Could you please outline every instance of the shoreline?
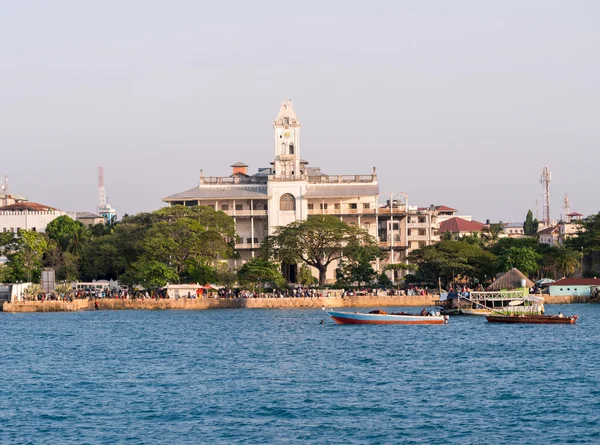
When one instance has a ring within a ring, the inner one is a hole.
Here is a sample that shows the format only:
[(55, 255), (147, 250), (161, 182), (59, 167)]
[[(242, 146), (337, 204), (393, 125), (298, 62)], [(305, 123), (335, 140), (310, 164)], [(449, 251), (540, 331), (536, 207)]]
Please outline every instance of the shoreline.
[[(360, 296), (300, 298), (239, 298), (161, 299), (157, 300), (147, 299), (119, 299), (75, 300), (71, 302), (61, 301), (32, 301), (11, 303), (7, 302), (0, 306), (0, 311), (16, 313), (41, 312), (69, 312), (94, 310), (97, 301), (99, 310), (197, 310), (220, 309), (261, 309), (330, 308), (387, 307), (392, 306), (417, 307), (434, 306), (438, 299), (437, 295), (421, 295), (419, 296)], [(579, 296), (554, 296), (544, 295), (544, 304), (563, 304), (586, 303), (590, 301), (591, 297)]]

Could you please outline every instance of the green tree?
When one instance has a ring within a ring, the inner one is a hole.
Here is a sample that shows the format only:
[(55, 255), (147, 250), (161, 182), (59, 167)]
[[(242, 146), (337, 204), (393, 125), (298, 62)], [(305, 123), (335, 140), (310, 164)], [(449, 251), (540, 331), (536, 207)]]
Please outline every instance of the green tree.
[(82, 223), (71, 218), (69, 216), (63, 215), (51, 221), (47, 226), (45, 232), (48, 237), (58, 243), (63, 251), (66, 250), (70, 240), (78, 229), (85, 229)]
[(581, 261), (581, 253), (576, 251), (569, 247), (561, 246), (552, 248), (552, 264), (556, 269), (559, 274), (555, 275), (557, 279), (560, 276), (566, 277), (573, 273), (578, 267)]
[(445, 240), (436, 244), (424, 247), (411, 252), (408, 257), (410, 263), (418, 266), (415, 276), (418, 280), (433, 284), (438, 282), (438, 278), (442, 279), (446, 285), (451, 282), (457, 277), (483, 281), (492, 274), (495, 269), (496, 256), (477, 245), (468, 243), (463, 240)]
[(539, 224), (538, 220), (533, 218), (533, 214), (531, 210), (528, 210), (526, 217), (526, 218), (523, 225), (524, 233), (527, 236), (535, 236), (538, 230)]
[(314, 215), (305, 220), (293, 222), (286, 226), (281, 226), (277, 228), (273, 236), (268, 237), (263, 245), (265, 250), (265, 255), (274, 257), (291, 264), (300, 263), (313, 267), (319, 271), (319, 287), (325, 284), (327, 267), (334, 261), (339, 260), (345, 256), (350, 257), (352, 252), (356, 252), (361, 247), (373, 247), (377, 245), (375, 240), (364, 230), (350, 226), (333, 215)]
[(84, 245), (87, 241), (89, 237), (89, 233), (85, 227), (79, 225), (68, 237), (68, 242), (65, 251), (76, 256), (80, 256)]
[(243, 264), (243, 265), (238, 272), (238, 280), (241, 285), (249, 285), (253, 287), (253, 289), (265, 287), (263, 286), (267, 283), (271, 283), (274, 287), (279, 287), (285, 285), (285, 280), (280, 271), (279, 265), (276, 264), (262, 258), (256, 257)]
[(540, 271), (542, 256), (533, 249), (528, 247), (510, 247), (500, 256), (499, 261), (505, 271), (516, 268), (526, 275), (531, 275), (534, 273)]
[(176, 272), (169, 266), (161, 262), (153, 260), (140, 259), (129, 266), (124, 274), (120, 278), (121, 282), (131, 287), (135, 285), (140, 285), (144, 288), (149, 288), (162, 287), (169, 283), (176, 282), (179, 278)]
[(28, 283), (34, 279), (38, 280), (41, 273), (42, 261), (43, 256), (49, 247), (49, 242), (47, 237), (43, 234), (36, 232), (24, 230), (19, 232), (19, 237), (17, 241), (18, 251), (10, 259), (11, 265), (17, 269), (26, 276)]
[(313, 275), (309, 267), (303, 264), (299, 269), (297, 276), (297, 280), (301, 285), (306, 286), (310, 286), (315, 285), (318, 281)]

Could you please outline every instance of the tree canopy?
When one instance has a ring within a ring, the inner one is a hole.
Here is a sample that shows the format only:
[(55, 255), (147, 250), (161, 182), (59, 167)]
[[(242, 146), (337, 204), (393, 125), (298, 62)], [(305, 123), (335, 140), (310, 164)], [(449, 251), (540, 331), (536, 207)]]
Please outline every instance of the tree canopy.
[(264, 255), (292, 264), (301, 263), (316, 268), (319, 273), (319, 285), (324, 286), (326, 278), (326, 272), (329, 265), (345, 256), (351, 258), (353, 254), (362, 251), (367, 253), (375, 250), (377, 245), (375, 239), (362, 229), (348, 225), (335, 216), (329, 215), (314, 215), (305, 220), (293, 222), (286, 226), (279, 226), (273, 235), (268, 237), (264, 245)]

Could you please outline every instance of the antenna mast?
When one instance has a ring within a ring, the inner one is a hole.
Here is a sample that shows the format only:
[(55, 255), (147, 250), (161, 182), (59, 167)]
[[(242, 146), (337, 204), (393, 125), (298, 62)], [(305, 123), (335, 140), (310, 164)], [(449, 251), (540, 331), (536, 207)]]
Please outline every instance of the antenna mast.
[(104, 182), (104, 168), (99, 166), (98, 171), (98, 192), (97, 211), (100, 212), (105, 208), (107, 203), (106, 198)]
[(550, 190), (551, 174), (548, 165), (544, 165), (540, 180), (543, 187), (543, 195), (544, 199), (543, 208), (543, 218), (545, 227), (550, 227)]
[(565, 217), (566, 221), (569, 222), (570, 218), (568, 215), (571, 213), (570, 209), (570, 205), (569, 200), (568, 193), (565, 193), (564, 198), (564, 203), (563, 205)]

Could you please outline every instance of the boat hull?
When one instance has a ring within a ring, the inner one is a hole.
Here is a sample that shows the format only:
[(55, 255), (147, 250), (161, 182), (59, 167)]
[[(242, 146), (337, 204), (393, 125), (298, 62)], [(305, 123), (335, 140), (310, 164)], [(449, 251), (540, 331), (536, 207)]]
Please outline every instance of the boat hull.
[(408, 325), (417, 324), (444, 324), (448, 320), (443, 316), (431, 316), (409, 315), (375, 314), (342, 312), (329, 311), (325, 311), (336, 323), (341, 324), (404, 324)]
[(540, 315), (511, 316), (499, 315), (488, 315), (486, 318), (488, 322), (499, 323), (517, 323), (540, 324), (575, 324), (577, 318), (576, 316), (570, 317), (564, 317)]

